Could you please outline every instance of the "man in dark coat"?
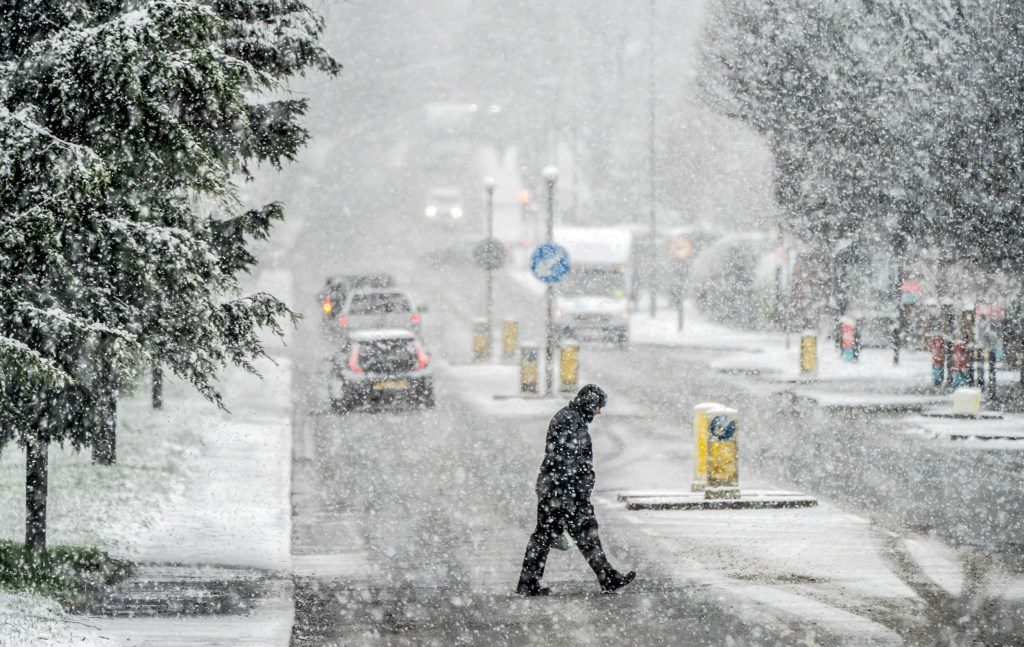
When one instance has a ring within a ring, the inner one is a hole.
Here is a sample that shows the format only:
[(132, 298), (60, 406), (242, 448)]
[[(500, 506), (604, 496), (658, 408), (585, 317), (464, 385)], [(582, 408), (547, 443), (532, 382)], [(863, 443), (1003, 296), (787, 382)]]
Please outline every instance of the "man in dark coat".
[(546, 595), (551, 591), (540, 585), (550, 547), (566, 529), (596, 574), (603, 591), (612, 592), (631, 582), (635, 576), (633, 570), (625, 575), (615, 570), (607, 560), (598, 536), (598, 525), (590, 499), (595, 481), (591, 438), (588, 425), (607, 403), (607, 395), (597, 385), (585, 385), (573, 400), (552, 418), (547, 432), (546, 449), (536, 486), (538, 499), (537, 524), (527, 547), (517, 593), (527, 596)]

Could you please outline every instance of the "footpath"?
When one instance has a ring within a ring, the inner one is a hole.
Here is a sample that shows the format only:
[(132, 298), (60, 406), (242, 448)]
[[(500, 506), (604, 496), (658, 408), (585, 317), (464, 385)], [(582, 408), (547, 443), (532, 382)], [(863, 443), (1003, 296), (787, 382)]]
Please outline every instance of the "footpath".
[[(980, 417), (952, 417), (952, 393), (950, 387), (933, 387), (931, 373), (932, 361), (929, 352), (902, 350), (899, 365), (893, 365), (892, 349), (864, 348), (857, 362), (844, 361), (830, 339), (819, 335), (817, 342), (817, 373), (807, 377), (800, 374), (800, 335), (738, 330), (713, 322), (687, 302), (684, 312), (684, 331), (678, 331), (676, 311), (663, 306), (654, 319), (641, 307), (632, 317), (633, 342), (643, 346), (682, 348), (704, 356), (707, 365), (737, 387), (759, 395), (777, 394), (790, 396), (836, 412), (898, 415), (906, 432), (941, 441), (959, 442), (963, 447), (1005, 450), (1024, 450), (1024, 415), (1002, 402), (997, 406), (982, 398)], [(1003, 401), (1015, 394), (1020, 375), (1014, 371), (998, 370), (997, 381)]]
[[(269, 341), (271, 360), (257, 364), (263, 379), (234, 368), (225, 372), (219, 385), (229, 412), (218, 410), (185, 384), (166, 378), (164, 407), (158, 411), (151, 408), (148, 383), (141, 383), (135, 393), (120, 399), (117, 464), (106, 468), (91, 464), (89, 453), (52, 445), (50, 462), (49, 545), (68, 544), (95, 546), (138, 564), (135, 576), (96, 599), (78, 614), (67, 613), (52, 601), (33, 595), (0, 593), (0, 645), (182, 645), (287, 644), (292, 629), (290, 538), (291, 370), (281, 340)], [(23, 537), (24, 455), (11, 447), (0, 458), (0, 537), (17, 541)], [(285, 297), (291, 288), (289, 274), (268, 271), (260, 276), (257, 287)]]

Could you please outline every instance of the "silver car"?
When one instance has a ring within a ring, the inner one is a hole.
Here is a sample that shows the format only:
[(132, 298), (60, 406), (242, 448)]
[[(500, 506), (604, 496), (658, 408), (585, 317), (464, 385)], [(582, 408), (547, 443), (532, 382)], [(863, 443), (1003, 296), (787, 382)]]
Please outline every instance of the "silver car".
[(343, 332), (350, 333), (354, 331), (382, 329), (402, 329), (411, 331), (418, 335), (421, 329), (421, 314), (427, 310), (424, 306), (416, 304), (410, 295), (404, 291), (393, 289), (359, 289), (351, 292), (347, 298), (338, 319), (339, 326)]
[(407, 330), (364, 330), (352, 332), (347, 348), (333, 357), (328, 389), (332, 410), (345, 411), (363, 404), (382, 404), (390, 402), (406, 402), (422, 408), (434, 407), (434, 389), (432, 368), (429, 357), (419, 339)]

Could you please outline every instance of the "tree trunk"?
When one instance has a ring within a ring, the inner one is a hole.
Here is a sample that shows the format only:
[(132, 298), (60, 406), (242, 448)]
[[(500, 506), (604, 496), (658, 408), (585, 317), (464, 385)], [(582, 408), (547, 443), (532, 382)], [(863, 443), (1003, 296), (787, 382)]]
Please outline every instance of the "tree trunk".
[(116, 429), (117, 389), (113, 377), (113, 368), (108, 358), (104, 355), (100, 361), (99, 372), (96, 389), (97, 411), (97, 417), (92, 446), (92, 459), (94, 463), (105, 465), (113, 465), (116, 460)]
[(26, 548), (34, 552), (43, 552), (46, 548), (46, 516), (48, 473), (48, 443), (40, 441), (30, 441), (26, 447), (26, 513), (25, 542)]
[(161, 409), (163, 405), (163, 399), (162, 395), (163, 389), (163, 377), (162, 370), (158, 363), (154, 362), (152, 365), (152, 405), (153, 409)]

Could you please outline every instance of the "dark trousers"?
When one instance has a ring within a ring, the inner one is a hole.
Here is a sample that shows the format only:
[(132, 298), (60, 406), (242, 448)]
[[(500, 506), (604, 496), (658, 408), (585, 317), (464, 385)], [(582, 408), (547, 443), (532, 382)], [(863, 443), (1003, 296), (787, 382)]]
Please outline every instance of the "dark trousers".
[(564, 501), (556, 497), (541, 496), (538, 501), (537, 526), (530, 538), (525, 554), (520, 582), (539, 582), (543, 575), (551, 545), (566, 529), (601, 582), (614, 571), (606, 557), (599, 538), (598, 525), (593, 507), (589, 498)]

